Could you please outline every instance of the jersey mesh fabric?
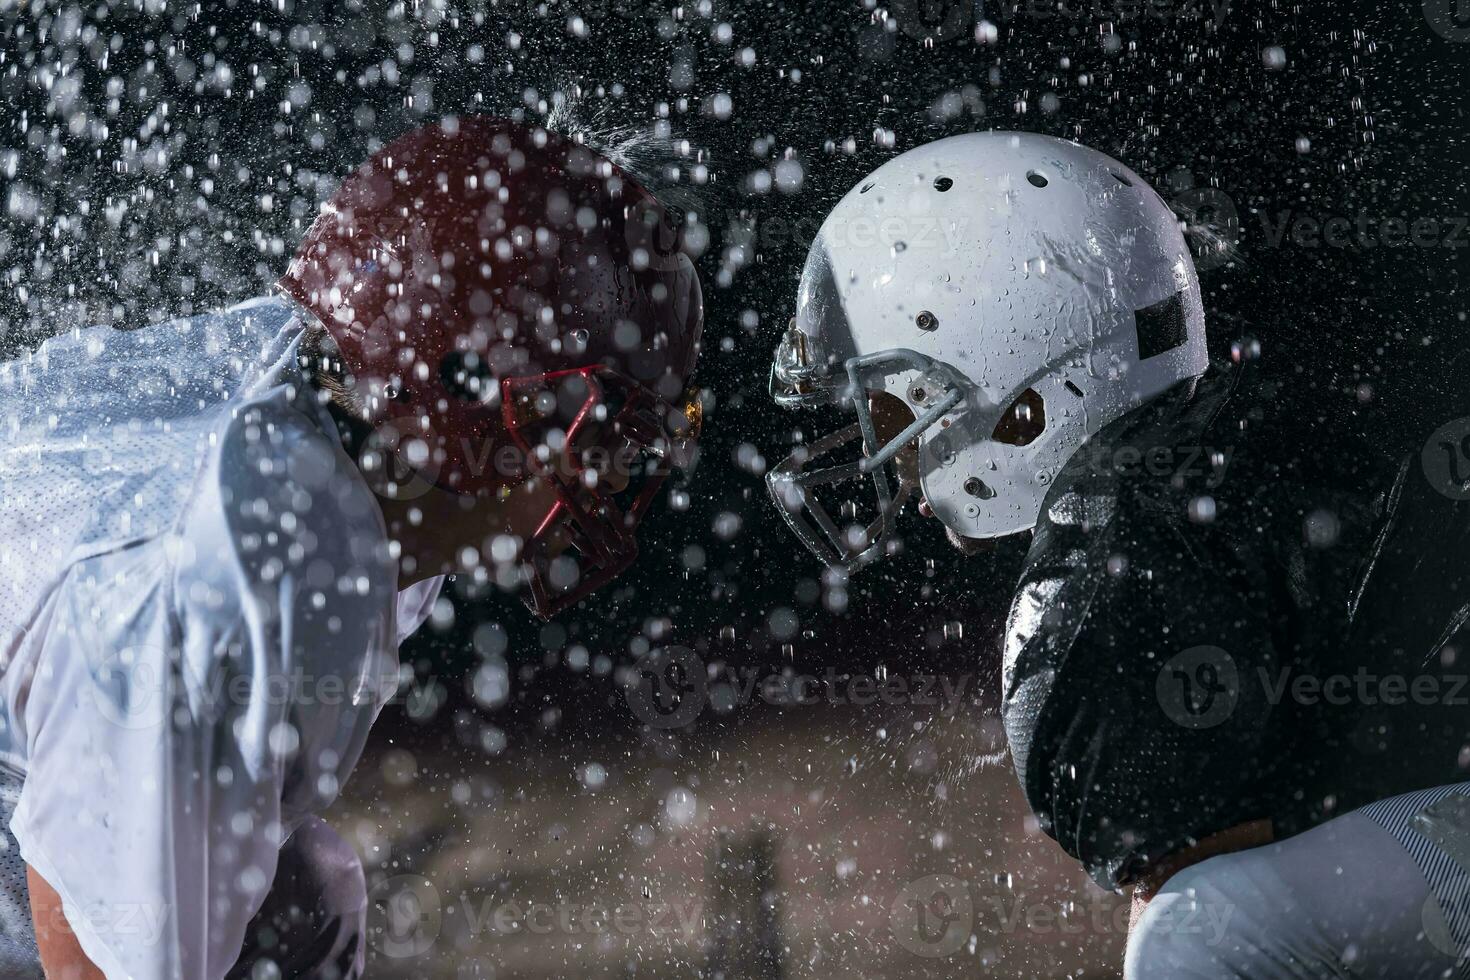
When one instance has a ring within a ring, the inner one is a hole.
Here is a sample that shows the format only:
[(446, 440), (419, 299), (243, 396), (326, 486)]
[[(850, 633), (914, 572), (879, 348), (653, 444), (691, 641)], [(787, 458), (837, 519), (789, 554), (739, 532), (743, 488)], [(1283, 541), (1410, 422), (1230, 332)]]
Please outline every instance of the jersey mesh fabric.
[[(302, 325), (283, 301), (259, 300), (216, 314), (125, 333), (102, 327), (75, 331), (0, 369), (0, 430), (8, 435), (0, 462), (1, 595), (0, 762), (20, 777), (20, 794), (4, 815), (23, 861), (55, 887), (68, 908), (113, 910), (106, 921), (68, 916), (85, 953), (109, 977), (221, 978), (237, 958), (245, 927), (271, 881), (279, 844), (300, 819), (327, 806), (355, 764), (376, 713), (397, 684), (397, 644), (426, 619), (443, 582), (433, 579), (399, 593), (383, 526), (370, 493), (296, 364)], [(24, 884), (0, 853), (1, 954), (23, 955), (32, 939), (23, 916), (8, 916)]]
[(0, 767), (0, 975), (10, 980), (44, 980), (40, 967), (30, 910), (25, 864), (21, 856), (19, 846), (8, 827), (22, 788), (22, 780), (19, 775)]
[(0, 365), (0, 671), (40, 601), (69, 565), (91, 554), (158, 535), (178, 519), (222, 411), (256, 369), (270, 342), (293, 316), (283, 301), (258, 300), (224, 312), (127, 331), (97, 326), (49, 339), (34, 353)]

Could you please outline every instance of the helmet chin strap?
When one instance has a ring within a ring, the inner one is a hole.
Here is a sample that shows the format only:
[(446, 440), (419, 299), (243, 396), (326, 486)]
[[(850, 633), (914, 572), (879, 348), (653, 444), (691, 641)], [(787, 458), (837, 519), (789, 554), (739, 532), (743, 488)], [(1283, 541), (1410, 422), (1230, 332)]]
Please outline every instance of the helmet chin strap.
[(967, 557), (994, 550), (997, 538), (973, 538), (964, 536), (945, 525), (945, 534), (948, 541), (958, 550)]

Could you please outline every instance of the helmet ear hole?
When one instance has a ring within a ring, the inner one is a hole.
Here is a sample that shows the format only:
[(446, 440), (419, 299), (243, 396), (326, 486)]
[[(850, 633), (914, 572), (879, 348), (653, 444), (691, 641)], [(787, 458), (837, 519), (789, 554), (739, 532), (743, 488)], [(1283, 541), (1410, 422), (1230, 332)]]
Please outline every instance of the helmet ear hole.
[(904, 431), (915, 419), (914, 413), (902, 399), (885, 391), (872, 391), (868, 393), (869, 409), (875, 432), (880, 445), (885, 445)]
[(1009, 445), (1024, 446), (1034, 442), (1044, 431), (1046, 426), (1044, 401), (1039, 393), (1032, 388), (1028, 388), (1018, 396), (1008, 408), (998, 423), (992, 435), (994, 441)]

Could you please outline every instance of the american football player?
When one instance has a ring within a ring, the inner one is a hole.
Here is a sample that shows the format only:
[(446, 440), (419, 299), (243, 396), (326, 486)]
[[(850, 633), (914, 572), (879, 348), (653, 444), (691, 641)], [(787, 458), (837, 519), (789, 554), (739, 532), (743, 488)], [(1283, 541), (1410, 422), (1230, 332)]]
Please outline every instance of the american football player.
[(390, 143), (346, 178), (311, 228), (274, 294), (213, 314), (131, 330), (75, 329), (0, 367), (0, 807), (0, 972), (7, 976), (142, 978), (359, 977), (364, 967), (366, 890), (356, 853), (318, 818), (351, 773), (377, 714), (398, 687), (398, 644), (429, 616), (448, 573), (480, 574), (523, 591), (536, 614), (553, 616), (627, 568), (636, 554), (635, 530), (673, 466), (689, 462), (699, 417), (685, 397), (704, 321), (699, 281), (665, 211), (637, 178), (588, 146), (523, 121), (451, 117)]
[[(1014, 768), (1039, 825), (1108, 889), (1134, 888), (1135, 917), (1124, 970), (1129, 980), (1190, 977), (1442, 977), (1464, 968), (1470, 938), (1466, 758), (1470, 718), (1458, 700), (1467, 574), (1463, 498), (1415, 457), (1363, 466), (1327, 451), (1293, 452), (1302, 421), (1248, 336), (1211, 361), (1197, 270), (1175, 214), (1143, 178), (1115, 158), (1073, 142), (1029, 133), (985, 132), (947, 138), (898, 155), (850, 189), (824, 222), (802, 272), (795, 313), (774, 357), (771, 392), (787, 408), (837, 407), (854, 417), (847, 428), (804, 441), (767, 475), (777, 506), (801, 542), (831, 566), (852, 570), (879, 563), (901, 547), (900, 514), (910, 498), (963, 549), (1016, 534), (1032, 535), (1005, 631), (1002, 706)], [(1184, 927), (1205, 910), (1222, 932)]]

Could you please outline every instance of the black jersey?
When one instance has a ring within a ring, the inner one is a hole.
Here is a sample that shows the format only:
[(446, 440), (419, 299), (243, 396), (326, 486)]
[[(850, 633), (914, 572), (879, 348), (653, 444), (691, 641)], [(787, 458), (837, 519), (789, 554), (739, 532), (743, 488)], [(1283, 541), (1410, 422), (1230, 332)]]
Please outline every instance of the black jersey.
[(1272, 383), (1247, 366), (1226, 365), (1111, 424), (1071, 459), (1046, 499), (1011, 612), (1006, 639), (1003, 712), (1017, 773), (1041, 825), (1105, 887), (1125, 886), (1162, 857), (1236, 824), (1266, 817), (1282, 837), (1384, 796), (1467, 778), (1470, 768), (1470, 656), (1463, 643), (1470, 610), (1470, 509), (1460, 472), (1470, 439), (1459, 442), (1453, 427), (1419, 454), (1367, 461), (1357, 449), (1335, 459), (1329, 434), (1280, 424), (1283, 403)]

